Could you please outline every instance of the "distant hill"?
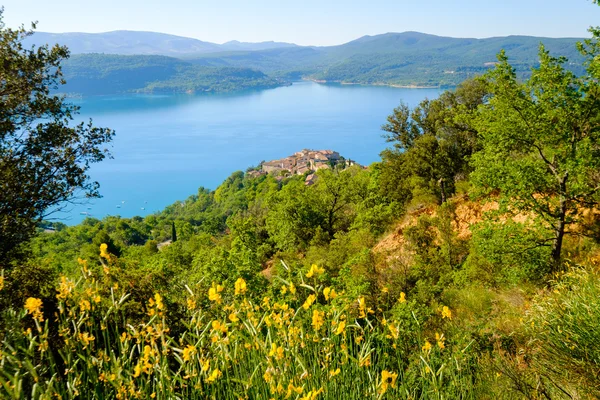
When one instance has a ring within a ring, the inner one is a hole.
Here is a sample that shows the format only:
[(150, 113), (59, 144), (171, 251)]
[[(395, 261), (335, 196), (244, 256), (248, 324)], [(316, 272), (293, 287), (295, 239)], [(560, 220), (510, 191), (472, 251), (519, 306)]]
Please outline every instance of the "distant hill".
[(280, 42), (268, 41), (255, 43), (247, 42), (240, 42), (235, 40), (233, 41), (229, 41), (219, 46), (222, 51), (255, 51), (275, 49), (281, 48), (300, 47), (296, 45), (288, 43)]
[(569, 38), (560, 39), (522, 36), (515, 36), (480, 39), (442, 37), (415, 32), (405, 32), (363, 37), (342, 45), (325, 47), (299, 47), (250, 52), (204, 54), (190, 61), (201, 65), (249, 67), (289, 78), (303, 77), (323, 81), (348, 83), (432, 86), (453, 86), (471, 76), (482, 73), (494, 65), (498, 52), (505, 48), (514, 66), (522, 75), (526, 75), (532, 67), (536, 65), (539, 46), (542, 42), (553, 55), (563, 55), (580, 64), (581, 58), (574, 44), (583, 39)]
[(63, 63), (63, 71), (67, 84), (61, 88), (61, 92), (91, 95), (101, 95), (121, 93), (183, 93), (226, 92), (251, 89), (261, 89), (279, 86), (286, 83), (269, 77), (262, 72), (247, 68), (223, 67), (209, 67), (192, 64), (175, 58), (163, 56), (135, 55), (129, 56), (123, 55), (83, 54), (73, 56)]
[(285, 47), (293, 47), (297, 45), (292, 44), (275, 42), (247, 43), (235, 41), (228, 42), (222, 45), (203, 41), (196, 39), (154, 32), (130, 31), (122, 30), (103, 33), (55, 33), (37, 32), (24, 43), (28, 45), (59, 44), (68, 46), (72, 54), (99, 53), (125, 55), (163, 55), (175, 57), (227, 51), (254, 51)]

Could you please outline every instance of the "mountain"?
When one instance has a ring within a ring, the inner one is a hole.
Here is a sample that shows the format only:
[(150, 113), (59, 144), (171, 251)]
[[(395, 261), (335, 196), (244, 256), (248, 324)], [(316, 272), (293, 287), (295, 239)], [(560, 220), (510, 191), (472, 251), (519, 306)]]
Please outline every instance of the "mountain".
[[(238, 89), (264, 85), (270, 87), (290, 80), (307, 79), (329, 82), (382, 85), (415, 86), (453, 86), (472, 76), (482, 74), (495, 64), (497, 54), (504, 49), (520, 77), (526, 77), (538, 61), (539, 46), (542, 42), (553, 55), (564, 56), (573, 62), (566, 65), (576, 73), (582, 73), (582, 58), (576, 47), (577, 38), (550, 38), (523, 36), (494, 37), (485, 39), (444, 37), (416, 32), (390, 33), (364, 37), (336, 46), (302, 46), (278, 42), (249, 43), (233, 41), (221, 45), (183, 37), (150, 32), (117, 31), (98, 34), (69, 33), (65, 34), (35, 33), (26, 43), (65, 43), (75, 55), (83, 53), (104, 53), (104, 58), (99, 54), (93, 58), (93, 62), (103, 64), (99, 71), (76, 60), (67, 62), (67, 80), (77, 79), (77, 86), (70, 82), (70, 87), (86, 87), (82, 80), (87, 75), (93, 76), (91, 85), (100, 89), (102, 85), (95, 81), (103, 79), (113, 79), (103, 90), (149, 90), (150, 80), (139, 81), (153, 76), (153, 90), (195, 91), (216, 90), (236, 90), (235, 82), (239, 83)], [(171, 56), (169, 62), (157, 59), (139, 59), (113, 58), (114, 54), (120, 55)], [(196, 78), (202, 83), (197, 86), (189, 84)], [(209, 84), (210, 79), (216, 79), (213, 85)], [(255, 75), (259, 71), (266, 76)]]
[(341, 45), (324, 47), (303, 47), (283, 48), (249, 52), (205, 53), (188, 61), (207, 66), (230, 66), (255, 68), (274, 75), (291, 79), (302, 77), (321, 81), (368, 84), (384, 84), (412, 86), (454, 86), (470, 76), (483, 73), (495, 63), (497, 55), (502, 49), (506, 50), (511, 61), (519, 73), (524, 77), (537, 62), (539, 46), (542, 42), (552, 54), (563, 55), (581, 65), (581, 57), (577, 51), (576, 42), (583, 39), (567, 38), (560, 39), (522, 36), (513, 36), (482, 39), (442, 37), (415, 32), (405, 32), (363, 37)]
[(221, 45), (190, 38), (161, 33), (151, 32), (121, 30), (103, 33), (55, 33), (37, 32), (25, 41), (26, 46), (48, 44), (52, 45), (57, 44), (66, 45), (70, 49), (72, 54), (99, 53), (125, 55), (163, 55), (176, 57), (228, 51), (254, 51), (286, 47), (293, 47), (297, 45), (277, 42), (246, 43), (246, 42), (231, 41)]
[(298, 47), (300, 46), (291, 43), (268, 41), (255, 43), (247, 42), (240, 42), (236, 40), (233, 40), (220, 45), (220, 48), (224, 51), (253, 51), (268, 50), (273, 49), (294, 47)]

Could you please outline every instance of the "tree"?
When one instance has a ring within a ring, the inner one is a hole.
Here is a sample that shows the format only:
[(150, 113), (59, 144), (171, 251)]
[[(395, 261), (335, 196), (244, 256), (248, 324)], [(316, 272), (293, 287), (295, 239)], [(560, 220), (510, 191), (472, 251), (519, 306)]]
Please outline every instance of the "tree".
[(509, 211), (530, 213), (541, 220), (549, 231), (548, 237), (541, 239), (537, 245), (550, 246), (553, 268), (560, 266), (561, 251), (565, 234), (574, 233), (569, 227), (582, 222), (582, 209), (592, 207), (599, 201), (600, 179), (600, 85), (591, 75), (578, 77), (563, 68), (566, 59), (552, 57), (541, 45), (539, 54), (540, 66), (534, 69), (530, 78), (524, 83), (519, 82), (504, 52), (498, 56), (499, 63), (487, 76), (491, 97), (488, 103), (480, 108), (475, 124), (480, 134), (482, 150), (473, 157), (474, 172), (472, 176), (475, 185), (488, 190), (500, 190), (500, 202)]
[[(382, 128), (386, 133), (385, 138), (394, 145), (394, 149), (388, 149), (382, 153), (384, 164), (392, 168), (388, 171), (397, 177), (401, 177), (400, 192), (407, 192), (406, 184), (410, 185), (411, 197), (422, 191), (434, 194), (442, 204), (454, 191), (454, 185), (457, 180), (465, 179), (470, 171), (469, 160), (471, 156), (478, 148), (477, 132), (463, 116), (473, 113), (484, 101), (487, 94), (484, 82), (478, 78), (464, 81), (455, 91), (446, 91), (438, 99), (422, 101), (418, 106), (411, 110), (406, 104), (402, 104), (393, 111)], [(397, 179), (386, 179), (392, 182)]]
[(91, 182), (87, 173), (91, 164), (103, 160), (109, 153), (101, 147), (112, 139), (114, 132), (110, 129), (94, 127), (91, 121), (74, 125), (73, 120), (79, 108), (67, 103), (64, 97), (50, 93), (64, 83), (59, 63), (69, 56), (68, 48), (59, 46), (50, 47), (25, 48), (22, 43), (24, 39), (33, 34), (34, 23), (31, 30), (6, 28), (2, 19), (3, 10), (0, 9), (0, 262), (5, 268), (16, 257), (23, 244), (34, 235), (36, 224), (52, 212), (77, 199), (99, 197), (97, 182)]

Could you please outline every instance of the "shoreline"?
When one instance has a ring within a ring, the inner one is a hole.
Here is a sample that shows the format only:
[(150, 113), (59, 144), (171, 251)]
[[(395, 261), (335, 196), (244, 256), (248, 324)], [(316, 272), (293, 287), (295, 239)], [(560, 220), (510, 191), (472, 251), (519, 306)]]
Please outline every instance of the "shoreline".
[(302, 81), (308, 81), (320, 84), (332, 84), (347, 85), (370, 86), (380, 86), (397, 88), (410, 89), (439, 89), (455, 87), (456, 86), (428, 85), (430, 86), (420, 85), (402, 85), (386, 83), (361, 83), (355, 82), (333, 81), (321, 80), (309, 78), (302, 78)]

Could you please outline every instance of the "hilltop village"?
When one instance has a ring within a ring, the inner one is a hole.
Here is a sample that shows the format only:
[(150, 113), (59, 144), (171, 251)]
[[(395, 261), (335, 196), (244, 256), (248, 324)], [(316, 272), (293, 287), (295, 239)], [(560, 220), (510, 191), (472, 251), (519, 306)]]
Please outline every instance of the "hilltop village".
[(338, 152), (330, 150), (315, 150), (305, 149), (292, 155), (281, 159), (269, 161), (264, 161), (254, 170), (247, 172), (251, 176), (258, 176), (269, 173), (275, 175), (276, 179), (280, 180), (292, 175), (303, 175), (309, 173), (306, 177), (305, 184), (310, 185), (314, 184), (315, 177), (314, 172), (323, 169), (327, 169), (338, 166), (342, 168), (346, 168), (353, 165), (358, 165), (357, 163), (341, 156)]

